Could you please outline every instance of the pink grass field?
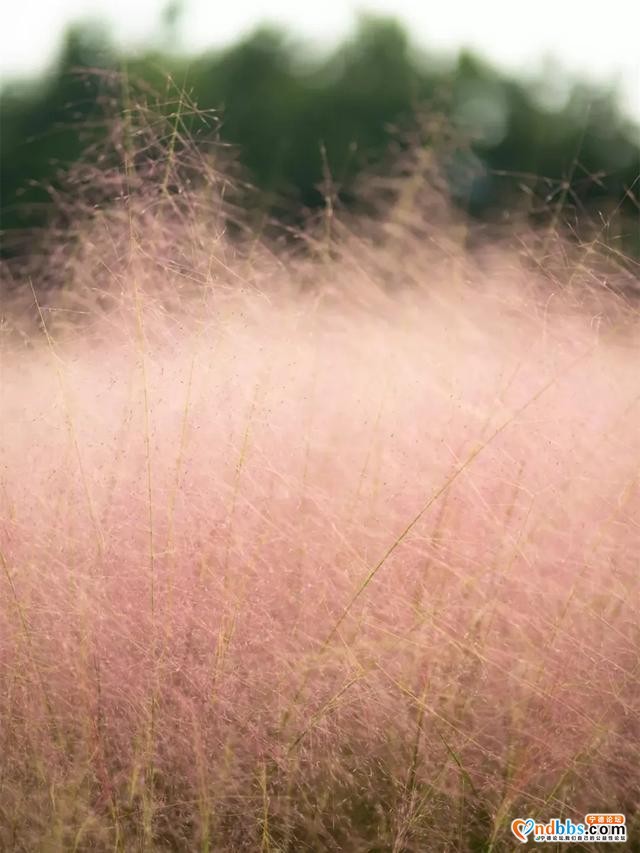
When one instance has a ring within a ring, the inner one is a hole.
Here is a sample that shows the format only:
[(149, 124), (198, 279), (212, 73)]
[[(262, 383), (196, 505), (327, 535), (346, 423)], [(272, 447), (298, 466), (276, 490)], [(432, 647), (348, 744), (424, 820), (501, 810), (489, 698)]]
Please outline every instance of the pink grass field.
[(192, 204), (187, 215), (130, 200), (126, 215), (117, 210), (84, 227), (81, 243), (59, 268), (60, 289), (24, 288), (3, 303), (0, 491), (0, 848), (9, 851), (496, 851), (516, 849), (509, 825), (515, 817), (582, 819), (587, 812), (623, 812), (636, 850), (640, 803), (640, 347), (638, 303), (615, 289), (610, 269), (589, 247), (566, 248), (558, 237), (545, 243), (545, 272), (513, 242), (465, 250), (460, 221), (438, 227), (404, 216), (370, 232), (333, 221), (330, 251), (300, 254), (226, 236)]

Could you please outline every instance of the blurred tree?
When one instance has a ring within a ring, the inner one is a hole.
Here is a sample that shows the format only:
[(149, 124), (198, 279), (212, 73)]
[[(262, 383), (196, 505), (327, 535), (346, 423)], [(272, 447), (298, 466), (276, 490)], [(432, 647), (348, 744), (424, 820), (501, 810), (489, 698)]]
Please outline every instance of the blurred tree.
[(328, 175), (345, 205), (355, 203), (352, 187), (362, 168), (382, 168), (392, 141), (412, 132), (421, 113), (441, 114), (453, 143), (445, 167), (453, 197), (476, 216), (495, 217), (512, 204), (518, 187), (527, 189), (532, 216), (547, 215), (562, 206), (579, 216), (589, 211), (604, 218), (618, 205), (627, 210), (631, 222), (638, 212), (632, 187), (638, 173), (638, 131), (619, 112), (615, 93), (576, 86), (557, 107), (545, 106), (535, 92), (464, 52), (450, 69), (438, 68), (413, 50), (402, 27), (390, 20), (364, 16), (354, 36), (327, 57), (313, 57), (279, 30), (264, 27), (225, 51), (207, 53), (189, 60), (173, 52), (182, 7), (179, 1), (170, 3), (164, 11), (162, 48), (127, 58), (117, 56), (107, 33), (94, 25), (70, 29), (55, 69), (42, 82), (8, 84), (2, 92), (0, 138), (2, 161), (0, 172), (5, 255), (30, 250), (33, 244), (19, 241), (20, 230), (44, 224), (63, 173), (108, 133), (106, 118), (116, 110), (112, 73), (126, 65), (130, 79), (139, 79), (161, 91), (168, 73), (203, 110), (219, 110), (221, 139), (234, 145), (250, 179), (262, 193), (262, 210), (288, 217), (293, 209), (321, 207)]
[(19, 82), (5, 86), (0, 102), (0, 150), (2, 155), (0, 167), (0, 190), (2, 194), (1, 223), (4, 233), (3, 252), (24, 251), (24, 237), (29, 248), (29, 235), (21, 232), (46, 223), (54, 197), (61, 184), (61, 178), (82, 156), (85, 151), (105, 134), (105, 117), (100, 97), (104, 82), (100, 72), (113, 66), (115, 54), (106, 32), (96, 25), (71, 28), (67, 34), (55, 72), (36, 83)]

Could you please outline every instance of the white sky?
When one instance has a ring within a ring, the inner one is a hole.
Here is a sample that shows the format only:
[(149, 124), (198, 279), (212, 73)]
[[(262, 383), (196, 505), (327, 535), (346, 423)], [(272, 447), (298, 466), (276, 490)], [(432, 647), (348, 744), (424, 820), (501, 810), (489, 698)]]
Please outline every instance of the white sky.
[[(185, 48), (194, 50), (227, 44), (264, 21), (284, 24), (296, 35), (329, 44), (349, 32), (359, 10), (391, 14), (405, 23), (415, 43), (442, 53), (453, 53), (462, 46), (469, 46), (498, 66), (527, 75), (535, 73), (545, 57), (553, 56), (563, 68), (598, 82), (619, 79), (627, 111), (640, 120), (640, 0), (494, 0), (293, 0), (185, 0), (181, 36)], [(139, 43), (158, 35), (160, 14), (165, 0), (4, 0), (0, 21), (0, 73), (2, 77), (42, 70), (54, 58), (63, 31), (67, 23), (86, 16), (109, 21), (119, 42)]]

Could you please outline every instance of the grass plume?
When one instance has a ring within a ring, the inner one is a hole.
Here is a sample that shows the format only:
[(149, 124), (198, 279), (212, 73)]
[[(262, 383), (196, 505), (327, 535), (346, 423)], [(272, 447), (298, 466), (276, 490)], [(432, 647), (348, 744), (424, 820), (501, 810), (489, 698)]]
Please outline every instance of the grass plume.
[[(165, 161), (120, 148), (128, 166), (105, 171), (104, 182), (118, 191), (108, 204), (81, 208), (65, 246), (55, 245), (32, 288), (6, 292), (2, 333), (0, 668), (0, 845), (7, 850), (497, 851), (514, 849), (508, 823), (515, 815), (581, 817), (590, 810), (623, 811), (637, 833), (640, 784), (639, 599), (640, 515), (640, 341), (634, 264), (557, 233), (521, 230), (482, 241), (455, 215), (429, 175), (401, 176), (388, 215), (348, 220), (332, 207), (331, 218), (285, 242), (260, 239), (242, 227), (218, 171), (183, 146), (188, 101), (182, 98), (169, 123)], [(201, 161), (199, 186), (185, 179)]]

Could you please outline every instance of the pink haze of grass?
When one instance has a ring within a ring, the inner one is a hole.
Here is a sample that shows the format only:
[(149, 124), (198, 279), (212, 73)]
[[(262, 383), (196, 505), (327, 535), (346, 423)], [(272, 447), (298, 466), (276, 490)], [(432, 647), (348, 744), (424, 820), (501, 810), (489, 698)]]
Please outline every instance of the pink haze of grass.
[(640, 386), (637, 305), (611, 293), (590, 252), (568, 261), (558, 239), (546, 250), (562, 259), (547, 276), (507, 246), (465, 251), (453, 218), (439, 231), (421, 218), (397, 217), (372, 238), (332, 221), (331, 251), (299, 256), (250, 242), (242, 247), (208, 222), (195, 203), (181, 219), (169, 204), (154, 212), (132, 197), (127, 215), (115, 210), (90, 226), (64, 271), (64, 289), (24, 291), (7, 310), (2, 359), (1, 541), (2, 545), (0, 842), (5, 850), (219, 850), (450, 851), (514, 849), (508, 825), (517, 816), (582, 818), (587, 811), (625, 811), (631, 829), (638, 815), (640, 781), (638, 674)]

